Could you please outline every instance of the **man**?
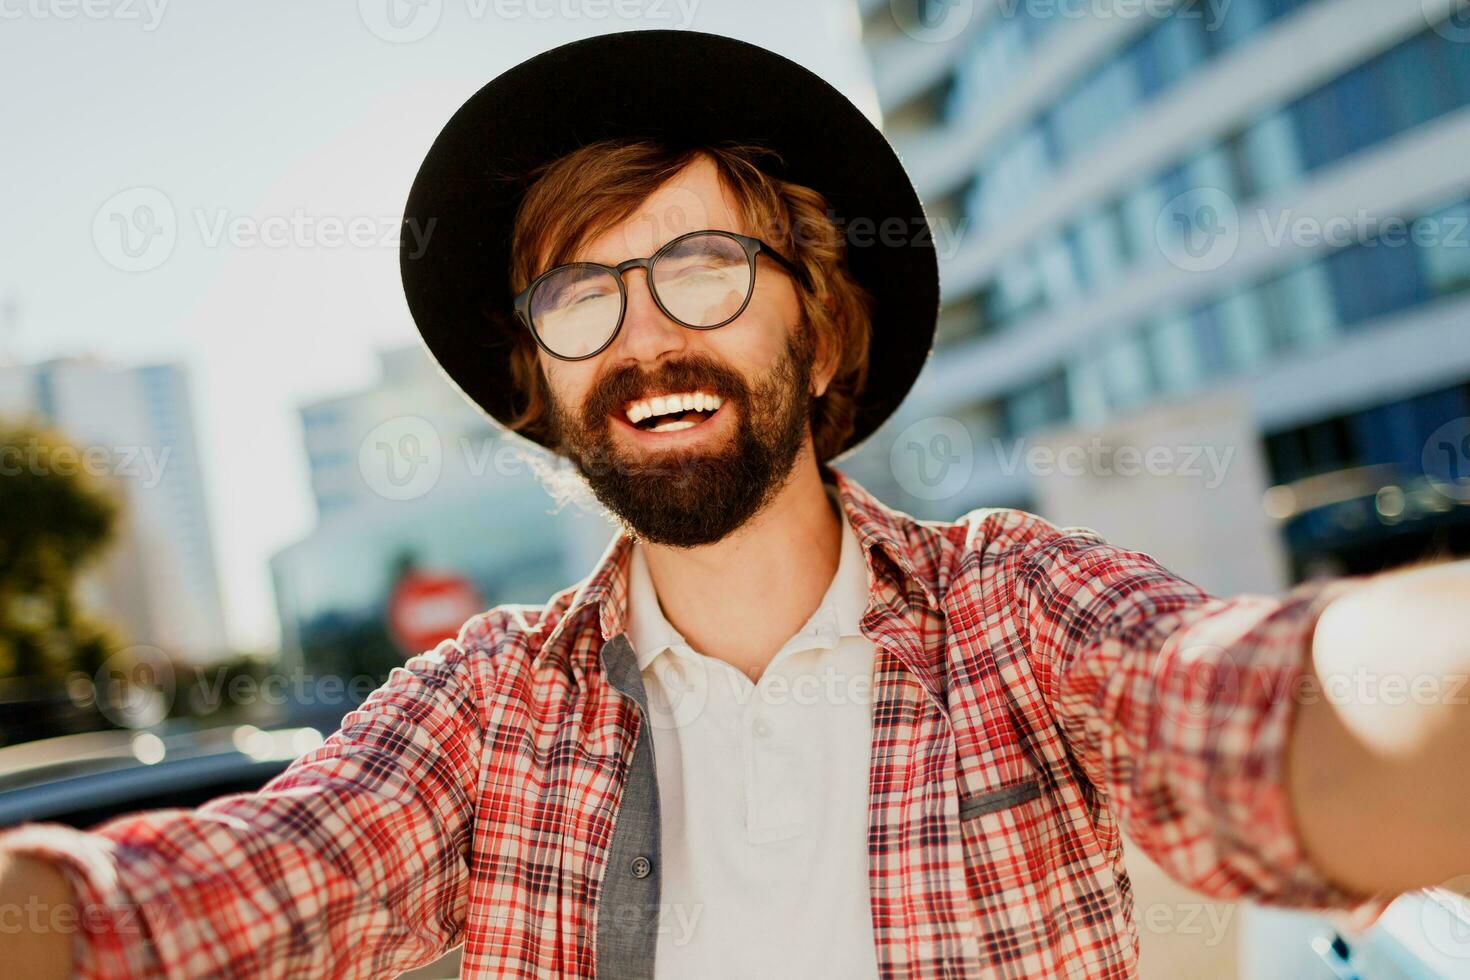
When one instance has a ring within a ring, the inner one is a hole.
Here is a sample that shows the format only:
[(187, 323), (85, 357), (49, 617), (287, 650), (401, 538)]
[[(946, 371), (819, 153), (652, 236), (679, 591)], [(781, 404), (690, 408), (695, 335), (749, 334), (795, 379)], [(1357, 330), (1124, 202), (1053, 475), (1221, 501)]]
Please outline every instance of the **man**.
[[(1144, 556), (1014, 510), (973, 511), (952, 522), (920, 522), (885, 506), (827, 463), (868, 436), (901, 400), (930, 350), (938, 286), (920, 207), (893, 151), (848, 102), (805, 70), (748, 44), (694, 33), (638, 32), (567, 44), (500, 76), (451, 119), (417, 178), (405, 220), (437, 223), (424, 254), (402, 260), (414, 319), (448, 376), (495, 419), (561, 454), (622, 527), (591, 575), (539, 606), (497, 606), (392, 675), (327, 741), (261, 790), (182, 810), (121, 817), (88, 833), (38, 824), (0, 836), (12, 859), (0, 873), (0, 900), (73, 903), (90, 913), (87, 929), (0, 939), (27, 976), (62, 975), (73, 956), (80, 975), (395, 975), (463, 943), (465, 976), (1124, 977), (1135, 973), (1138, 946), (1120, 831), (1185, 884), (1220, 898), (1373, 912), (1395, 893), (1444, 881), (1470, 865), (1460, 761), (1470, 746), (1470, 719), (1458, 700), (1396, 707), (1301, 697), (1305, 685), (1366, 665), (1447, 679), (1467, 670), (1465, 565), (1304, 587), (1285, 598), (1212, 599)], [(834, 213), (900, 230), (860, 242), (831, 219)]]

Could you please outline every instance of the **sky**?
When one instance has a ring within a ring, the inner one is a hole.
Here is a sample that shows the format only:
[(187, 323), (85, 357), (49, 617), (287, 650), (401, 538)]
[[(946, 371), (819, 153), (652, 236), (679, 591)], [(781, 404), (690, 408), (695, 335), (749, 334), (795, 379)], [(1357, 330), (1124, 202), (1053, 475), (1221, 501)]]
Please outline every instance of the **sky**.
[[(821, 74), (871, 113), (872, 99), (852, 0), (255, 0), (0, 0), (0, 212), (0, 306), (14, 304), (15, 326), (0, 338), (0, 359), (25, 361), (89, 353), (123, 365), (164, 362), (183, 365), (189, 374), (203, 476), (230, 638), (237, 649), (272, 649), (279, 638), (267, 562), (272, 554), (309, 533), (315, 522), (297, 410), (301, 404), (371, 385), (379, 348), (417, 342), (398, 276), (395, 232), (412, 178), (442, 124), (481, 85), (523, 59), (572, 39), (621, 30), (674, 27), (736, 36), (778, 51)], [(149, 226), (177, 229), (128, 254), (105, 225), (113, 213), (139, 214), (140, 203), (174, 219)]]

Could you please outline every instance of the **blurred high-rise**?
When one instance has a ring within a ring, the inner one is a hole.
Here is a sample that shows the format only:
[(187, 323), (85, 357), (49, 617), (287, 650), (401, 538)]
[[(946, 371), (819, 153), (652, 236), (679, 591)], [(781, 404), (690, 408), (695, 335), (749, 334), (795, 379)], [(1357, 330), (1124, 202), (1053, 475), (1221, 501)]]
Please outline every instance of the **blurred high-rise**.
[(943, 519), (975, 505), (1037, 505), (1038, 477), (1004, 461), (1010, 446), (1064, 428), (1086, 431), (1228, 389), (1239, 394), (1267, 465), (1261, 504), (1286, 542), (1291, 577), (1371, 570), (1437, 549), (1470, 553), (1469, 483), (1437, 493), (1425, 471), (1447, 466), (1451, 479), (1470, 472), (1470, 369), (1470, 26), (1454, 0), (1152, 0), (860, 0), (864, 34), (886, 129), (919, 186), (940, 252), (944, 307), (935, 357), (889, 432), (929, 417), (961, 422), (974, 443), (974, 476), (938, 504), (906, 494), (902, 472), (870, 458), (871, 479), (912, 512)]
[(123, 503), (118, 531), (105, 556), (79, 583), (82, 600), (115, 622), (125, 643), (153, 645), (182, 660), (203, 663), (229, 655), (211, 528), (202, 481), (187, 372), (179, 365), (120, 366), (93, 357), (53, 359), (35, 364), (0, 364), (0, 415), (33, 419), (56, 430), (81, 452), (75, 465), (87, 467), (118, 490)]
[(446, 381), (421, 344), (380, 351), (380, 379), (360, 390), (303, 405), (300, 410), (304, 444), (319, 521), (312, 533), (273, 556), (271, 566), (286, 662), (312, 666), (318, 652), (341, 643), (344, 636), (383, 638), (389, 595), (401, 561), (406, 559), (422, 569), (462, 576), (474, 586), (487, 607), (506, 602), (538, 603), (584, 576), (611, 536), (611, 525), (599, 514), (573, 506), (557, 513), (554, 501), (536, 477), (531, 462), (541, 456), (525, 440), (512, 439), (489, 422)]
[(336, 516), (382, 499), (361, 475), (358, 453), (371, 431), (387, 420), (410, 415), (434, 420), (455, 433), (483, 433), (483, 420), (457, 392), (437, 375), (433, 365), (418, 346), (378, 351), (380, 378), (366, 389), (302, 405), (300, 415), (312, 492), (320, 521), (329, 522)]

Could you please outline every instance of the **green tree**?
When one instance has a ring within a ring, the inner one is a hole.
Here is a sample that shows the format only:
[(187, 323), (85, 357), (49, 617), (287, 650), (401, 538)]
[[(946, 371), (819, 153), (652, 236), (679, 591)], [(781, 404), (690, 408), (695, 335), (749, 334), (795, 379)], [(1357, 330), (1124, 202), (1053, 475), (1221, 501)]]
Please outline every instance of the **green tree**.
[(60, 681), (77, 669), (91, 677), (118, 644), (108, 627), (79, 609), (74, 596), (77, 574), (103, 553), (114, 532), (120, 508), (116, 495), (101, 486), (83, 470), (81, 453), (56, 433), (30, 423), (0, 420), (0, 676)]

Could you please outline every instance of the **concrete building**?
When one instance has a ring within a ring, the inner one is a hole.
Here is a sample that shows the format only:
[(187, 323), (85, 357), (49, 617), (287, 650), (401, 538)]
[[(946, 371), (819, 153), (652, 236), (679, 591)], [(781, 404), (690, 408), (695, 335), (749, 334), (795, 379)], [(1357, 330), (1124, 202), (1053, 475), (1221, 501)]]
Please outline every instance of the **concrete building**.
[[(1151, 406), (1190, 401), (1224, 389), (1241, 389), (1267, 459), (1269, 484), (1287, 489), (1267, 501), (1289, 544), (1292, 574), (1370, 570), (1385, 554), (1406, 557), (1448, 534), (1456, 550), (1466, 551), (1464, 485), (1436, 495), (1436, 464), (1470, 474), (1470, 456), (1432, 461), (1424, 453), (1436, 431), (1470, 415), (1470, 168), (1470, 37), (1451, 0), (1386, 5), (1372, 0), (1246, 0), (1139, 4), (1056, 0), (863, 0), (864, 33), (886, 126), (920, 187), (940, 249), (944, 303), (938, 350), (903, 412), (853, 465), (918, 513), (938, 517), (984, 504), (1035, 504), (1038, 475), (1003, 464), (1013, 445), (1063, 427), (1091, 430)], [(905, 427), (936, 418), (952, 419), (968, 434), (973, 461), (963, 485), (936, 502), (910, 492), (917, 477), (886, 454)]]
[[(439, 376), (434, 365), (417, 346), (379, 351), (380, 380), (369, 388), (301, 406), (300, 415), (313, 495), (321, 522), (382, 499), (359, 467), (359, 455), (371, 433), (389, 423), (416, 418), (428, 420), (451, 441), (461, 436), (484, 438), (486, 425), (480, 415)], [(382, 433), (392, 431), (391, 423)]]
[(126, 642), (155, 646), (186, 661), (205, 662), (229, 655), (209, 514), (203, 488), (187, 374), (182, 367), (165, 363), (124, 368), (95, 358), (65, 358), (24, 365), (0, 365), (0, 415), (31, 418), (55, 429), (82, 450), (94, 453), (88, 470), (112, 484), (122, 496), (123, 510), (118, 534), (103, 561), (78, 584), (82, 600), (115, 620)]
[(366, 389), (301, 406), (303, 440), (319, 517), (318, 525), (307, 537), (276, 554), (271, 562), (285, 662), (310, 661), (314, 636), (381, 621), (398, 560), (406, 555), (425, 568), (462, 575), (474, 584), (487, 607), (503, 602), (538, 603), (586, 575), (610, 539), (613, 526), (595, 509), (572, 506), (560, 511), (533, 469), (546, 454), (493, 426), (448, 383), (420, 344), (380, 352), (381, 378)]

